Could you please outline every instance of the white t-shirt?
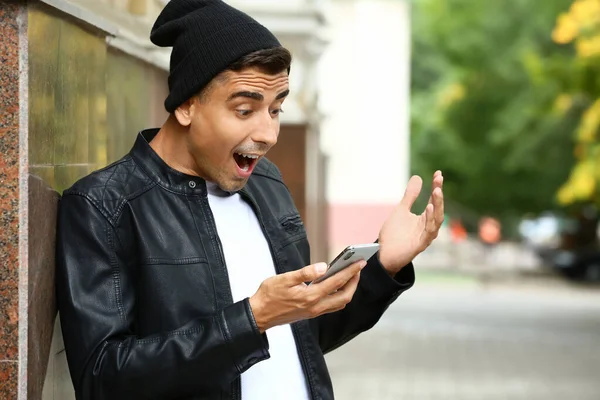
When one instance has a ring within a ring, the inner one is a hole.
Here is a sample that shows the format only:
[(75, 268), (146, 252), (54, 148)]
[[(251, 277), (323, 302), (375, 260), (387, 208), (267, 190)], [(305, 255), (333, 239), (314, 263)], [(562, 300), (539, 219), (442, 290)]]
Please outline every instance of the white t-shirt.
[[(234, 302), (242, 300), (255, 294), (262, 281), (276, 274), (275, 268), (270, 249), (259, 222), (251, 206), (237, 194), (232, 195), (219, 189), (216, 185), (208, 183), (208, 199), (216, 224), (218, 233), (222, 244)], [(270, 359), (257, 363), (241, 375), (242, 400), (306, 400), (310, 398), (306, 381), (290, 325), (272, 327), (266, 332), (269, 342)]]

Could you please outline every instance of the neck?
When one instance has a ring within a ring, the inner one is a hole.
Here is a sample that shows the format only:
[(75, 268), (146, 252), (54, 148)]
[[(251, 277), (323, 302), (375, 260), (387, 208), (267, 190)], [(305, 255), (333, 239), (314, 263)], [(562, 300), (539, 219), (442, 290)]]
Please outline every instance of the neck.
[(187, 127), (181, 126), (173, 115), (170, 116), (150, 143), (150, 146), (165, 163), (175, 170), (193, 176), (201, 176), (195, 160), (189, 150), (187, 138), (189, 131)]

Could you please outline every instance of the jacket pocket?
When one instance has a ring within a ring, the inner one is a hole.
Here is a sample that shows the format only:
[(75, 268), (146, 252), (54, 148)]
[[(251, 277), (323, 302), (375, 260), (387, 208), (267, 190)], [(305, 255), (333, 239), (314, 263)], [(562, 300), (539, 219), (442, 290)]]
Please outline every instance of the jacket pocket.
[(214, 283), (210, 266), (205, 258), (195, 257), (174, 259), (147, 258), (139, 268), (136, 292), (140, 329), (147, 334), (178, 329), (191, 320), (203, 316), (211, 315), (216, 311)]
[(284, 247), (299, 240), (306, 239), (307, 237), (306, 231), (301, 218), (299, 214), (291, 214), (280, 218), (279, 223), (282, 233), (281, 246)]

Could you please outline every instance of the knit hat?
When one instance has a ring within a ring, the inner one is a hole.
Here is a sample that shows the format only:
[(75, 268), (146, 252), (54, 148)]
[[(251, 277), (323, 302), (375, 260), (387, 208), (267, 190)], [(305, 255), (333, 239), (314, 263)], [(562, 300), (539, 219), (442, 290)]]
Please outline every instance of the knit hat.
[(167, 111), (172, 113), (180, 105), (200, 91), (217, 75), (222, 72), (231, 64), (246, 55), (259, 50), (280, 47), (281, 45), (275, 36), (266, 28), (249, 16), (220, 0), (171, 0), (160, 13), (151, 30), (150, 40), (156, 45), (162, 47), (173, 47), (170, 62), (170, 74), (168, 80), (169, 94), (164, 104)]

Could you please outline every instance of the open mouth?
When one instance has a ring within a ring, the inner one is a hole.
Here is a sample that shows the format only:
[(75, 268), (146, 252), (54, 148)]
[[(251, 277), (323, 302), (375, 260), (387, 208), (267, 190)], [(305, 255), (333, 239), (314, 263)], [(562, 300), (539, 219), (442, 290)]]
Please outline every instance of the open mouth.
[(251, 154), (234, 153), (233, 157), (237, 165), (241, 171), (246, 172), (250, 172), (253, 168), (260, 156)]

